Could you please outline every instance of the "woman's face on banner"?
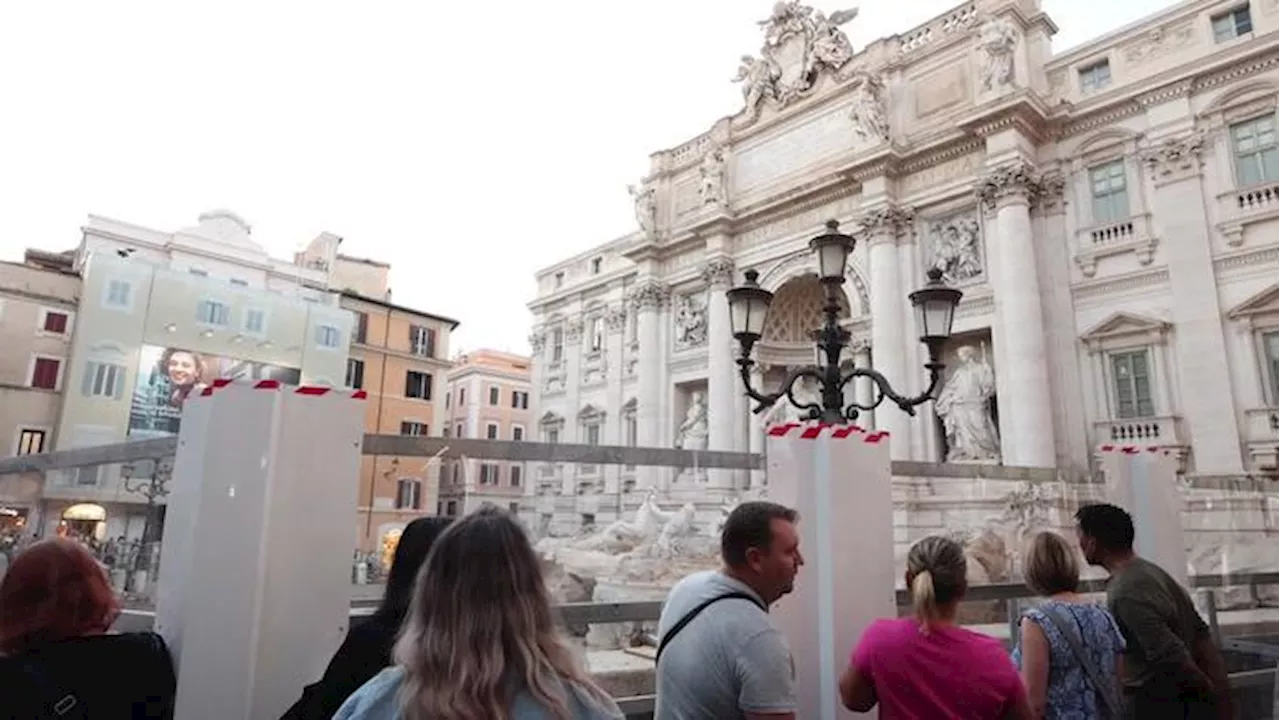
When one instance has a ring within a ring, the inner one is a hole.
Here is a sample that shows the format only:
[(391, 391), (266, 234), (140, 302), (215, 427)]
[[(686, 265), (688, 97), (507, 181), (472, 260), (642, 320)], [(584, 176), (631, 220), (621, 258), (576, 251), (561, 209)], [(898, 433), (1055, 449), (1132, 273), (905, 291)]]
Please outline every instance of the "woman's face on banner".
[(198, 378), (198, 366), (194, 354), (182, 351), (172, 353), (169, 359), (167, 369), (170, 380), (174, 383), (181, 386), (194, 384)]

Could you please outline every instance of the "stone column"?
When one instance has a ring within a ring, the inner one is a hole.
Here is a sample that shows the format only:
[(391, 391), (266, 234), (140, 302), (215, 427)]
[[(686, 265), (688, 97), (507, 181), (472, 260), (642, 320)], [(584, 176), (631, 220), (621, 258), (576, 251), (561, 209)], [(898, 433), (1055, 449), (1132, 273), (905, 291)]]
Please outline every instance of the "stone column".
[[(580, 411), (581, 358), (581, 345), (584, 319), (580, 316), (574, 316), (566, 320), (564, 327), (564, 354), (566, 402), (561, 442), (580, 444), (586, 440), (582, 435), (578, 415)], [(576, 497), (580, 466), (572, 463), (565, 463), (561, 489), (562, 494), (571, 497)]]
[[(765, 452), (765, 441), (763, 415), (756, 415), (750, 411), (754, 406), (753, 401), (747, 399), (748, 417), (747, 423), (748, 427), (747, 450), (751, 453), (759, 455)], [(754, 470), (749, 472), (749, 488), (754, 491), (764, 486), (767, 480), (766, 471), (762, 470)], [(751, 378), (752, 386), (758, 389), (762, 387), (763, 377), (762, 367), (758, 364), (751, 368)]]
[[(545, 355), (546, 329), (539, 324), (529, 336), (532, 354), (530, 390), (530, 426), (525, 429), (526, 437), (535, 442), (544, 442), (541, 435), (542, 395), (545, 383), (547, 361)], [(538, 487), (541, 483), (545, 465), (541, 463), (526, 463), (525, 495), (531, 497), (537, 494)], [(439, 464), (440, 470), (434, 470), (442, 482), (445, 477), (444, 470), (450, 465), (447, 461)], [(440, 428), (447, 427), (450, 421), (446, 421)], [(443, 433), (443, 428), (437, 432)]]
[(1206, 140), (1200, 132), (1169, 138), (1142, 153), (1143, 161), (1151, 174), (1155, 191), (1152, 206), (1163, 253), (1167, 256), (1171, 292), (1180, 300), (1172, 304), (1173, 337), (1179, 375), (1189, 381), (1183, 382), (1180, 413), (1188, 426), (1195, 470), (1201, 473), (1228, 474), (1244, 472), (1239, 427), (1234, 403), (1222, 315), (1209, 238), (1213, 232), (1205, 213), (1200, 156)]
[(1000, 417), (1009, 419), (1001, 444), (1003, 464), (1016, 466), (1051, 467), (1055, 465), (1054, 429), (1041, 295), (1029, 207), (1038, 189), (1038, 177), (1033, 168), (1020, 160), (995, 169), (979, 183), (975, 192), (987, 212), (993, 212), (996, 226), (996, 254), (1000, 260), (994, 266), (992, 281), (1001, 329), (997, 337), (1004, 346), (996, 372), (1006, 380), (998, 386)]
[[(661, 366), (663, 362), (660, 327), (660, 310), (669, 301), (669, 289), (664, 285), (651, 277), (639, 282), (631, 292), (630, 300), (637, 313), (638, 335), (637, 403), (636, 407), (637, 443), (639, 447), (653, 448), (660, 446), (660, 403)], [(638, 466), (637, 471), (637, 489), (656, 487), (660, 469), (650, 466)]]
[[(702, 272), (707, 288), (708, 395), (709, 450), (727, 451), (734, 450), (735, 418), (735, 397), (741, 383), (735, 370), (733, 353), (736, 342), (732, 337), (729, 315), (729, 307), (726, 292), (731, 285), (733, 266), (731, 259), (722, 256), (709, 259)], [(726, 491), (732, 489), (734, 471), (722, 469), (708, 469), (708, 485), (712, 490)]]
[[(854, 399), (859, 405), (868, 406), (874, 398), (874, 389), (872, 380), (867, 377), (858, 377), (852, 382)], [(855, 341), (852, 347), (852, 355), (854, 368), (868, 369), (872, 367), (871, 348), (865, 341)], [(875, 426), (875, 412), (863, 411), (856, 422), (861, 427), (870, 428)]]
[[(902, 304), (907, 302), (905, 291), (902, 287), (898, 241), (900, 234), (910, 219), (910, 213), (891, 206), (873, 211), (859, 220), (869, 244), (870, 299), (872, 322), (872, 344), (876, 351), (876, 368), (897, 392), (903, 392), (906, 386), (905, 329), (900, 320)], [(890, 432), (891, 457), (897, 461), (911, 458), (910, 417), (895, 407), (885, 405), (875, 414), (876, 428)]]
[[(605, 365), (608, 393), (607, 406), (611, 408), (610, 416), (605, 418), (606, 423), (603, 433), (603, 444), (621, 446), (627, 445), (624, 433), (626, 419), (621, 411), (625, 402), (623, 378), (624, 365), (623, 350), (625, 322), (626, 316), (624, 308), (615, 306), (608, 309), (605, 314), (606, 348)], [(605, 475), (605, 493), (620, 500), (622, 465), (604, 465), (601, 470)]]

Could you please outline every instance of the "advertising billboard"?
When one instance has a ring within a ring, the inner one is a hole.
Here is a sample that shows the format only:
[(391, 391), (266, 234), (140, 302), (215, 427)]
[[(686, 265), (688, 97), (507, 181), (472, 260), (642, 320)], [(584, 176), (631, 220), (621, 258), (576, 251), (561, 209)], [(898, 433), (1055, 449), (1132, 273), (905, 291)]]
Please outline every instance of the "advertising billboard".
[(182, 348), (142, 345), (137, 381), (131, 403), (129, 422), (129, 435), (155, 436), (178, 434), (183, 403), (190, 395), (201, 390), (217, 378), (230, 378), (242, 380), (272, 379), (295, 385), (300, 383), (300, 370), (197, 352)]

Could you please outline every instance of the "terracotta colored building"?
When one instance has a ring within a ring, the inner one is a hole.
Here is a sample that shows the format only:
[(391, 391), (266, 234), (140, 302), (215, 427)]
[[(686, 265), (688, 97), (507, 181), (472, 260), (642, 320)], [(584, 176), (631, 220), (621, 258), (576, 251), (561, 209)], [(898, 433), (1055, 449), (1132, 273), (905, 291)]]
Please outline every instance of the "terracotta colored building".
[[(368, 397), (366, 431), (379, 434), (439, 435), (445, 419), (446, 374), (453, 364), (447, 359), (451, 332), (460, 324), (455, 320), (400, 306), (351, 291), (343, 291), (341, 305), (355, 314), (345, 385), (366, 390)], [(366, 456), (362, 459), (357, 517), (357, 546), (363, 551), (393, 548), (405, 523), (430, 513), (436, 508), (436, 472), (430, 460), (419, 457)]]

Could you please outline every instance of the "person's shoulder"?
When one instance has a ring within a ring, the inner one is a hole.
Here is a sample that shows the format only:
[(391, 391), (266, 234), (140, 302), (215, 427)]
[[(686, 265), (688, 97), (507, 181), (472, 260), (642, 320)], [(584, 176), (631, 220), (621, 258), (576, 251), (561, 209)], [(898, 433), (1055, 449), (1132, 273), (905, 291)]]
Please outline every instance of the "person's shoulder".
[(398, 706), (396, 697), (404, 676), (403, 668), (391, 667), (383, 670), (354, 692), (343, 704), (335, 715), (333, 720), (394, 720)]
[(979, 658), (999, 656), (1007, 659), (1007, 653), (1002, 642), (996, 638), (981, 632), (961, 627), (956, 627), (958, 634), (963, 640), (970, 653)]

